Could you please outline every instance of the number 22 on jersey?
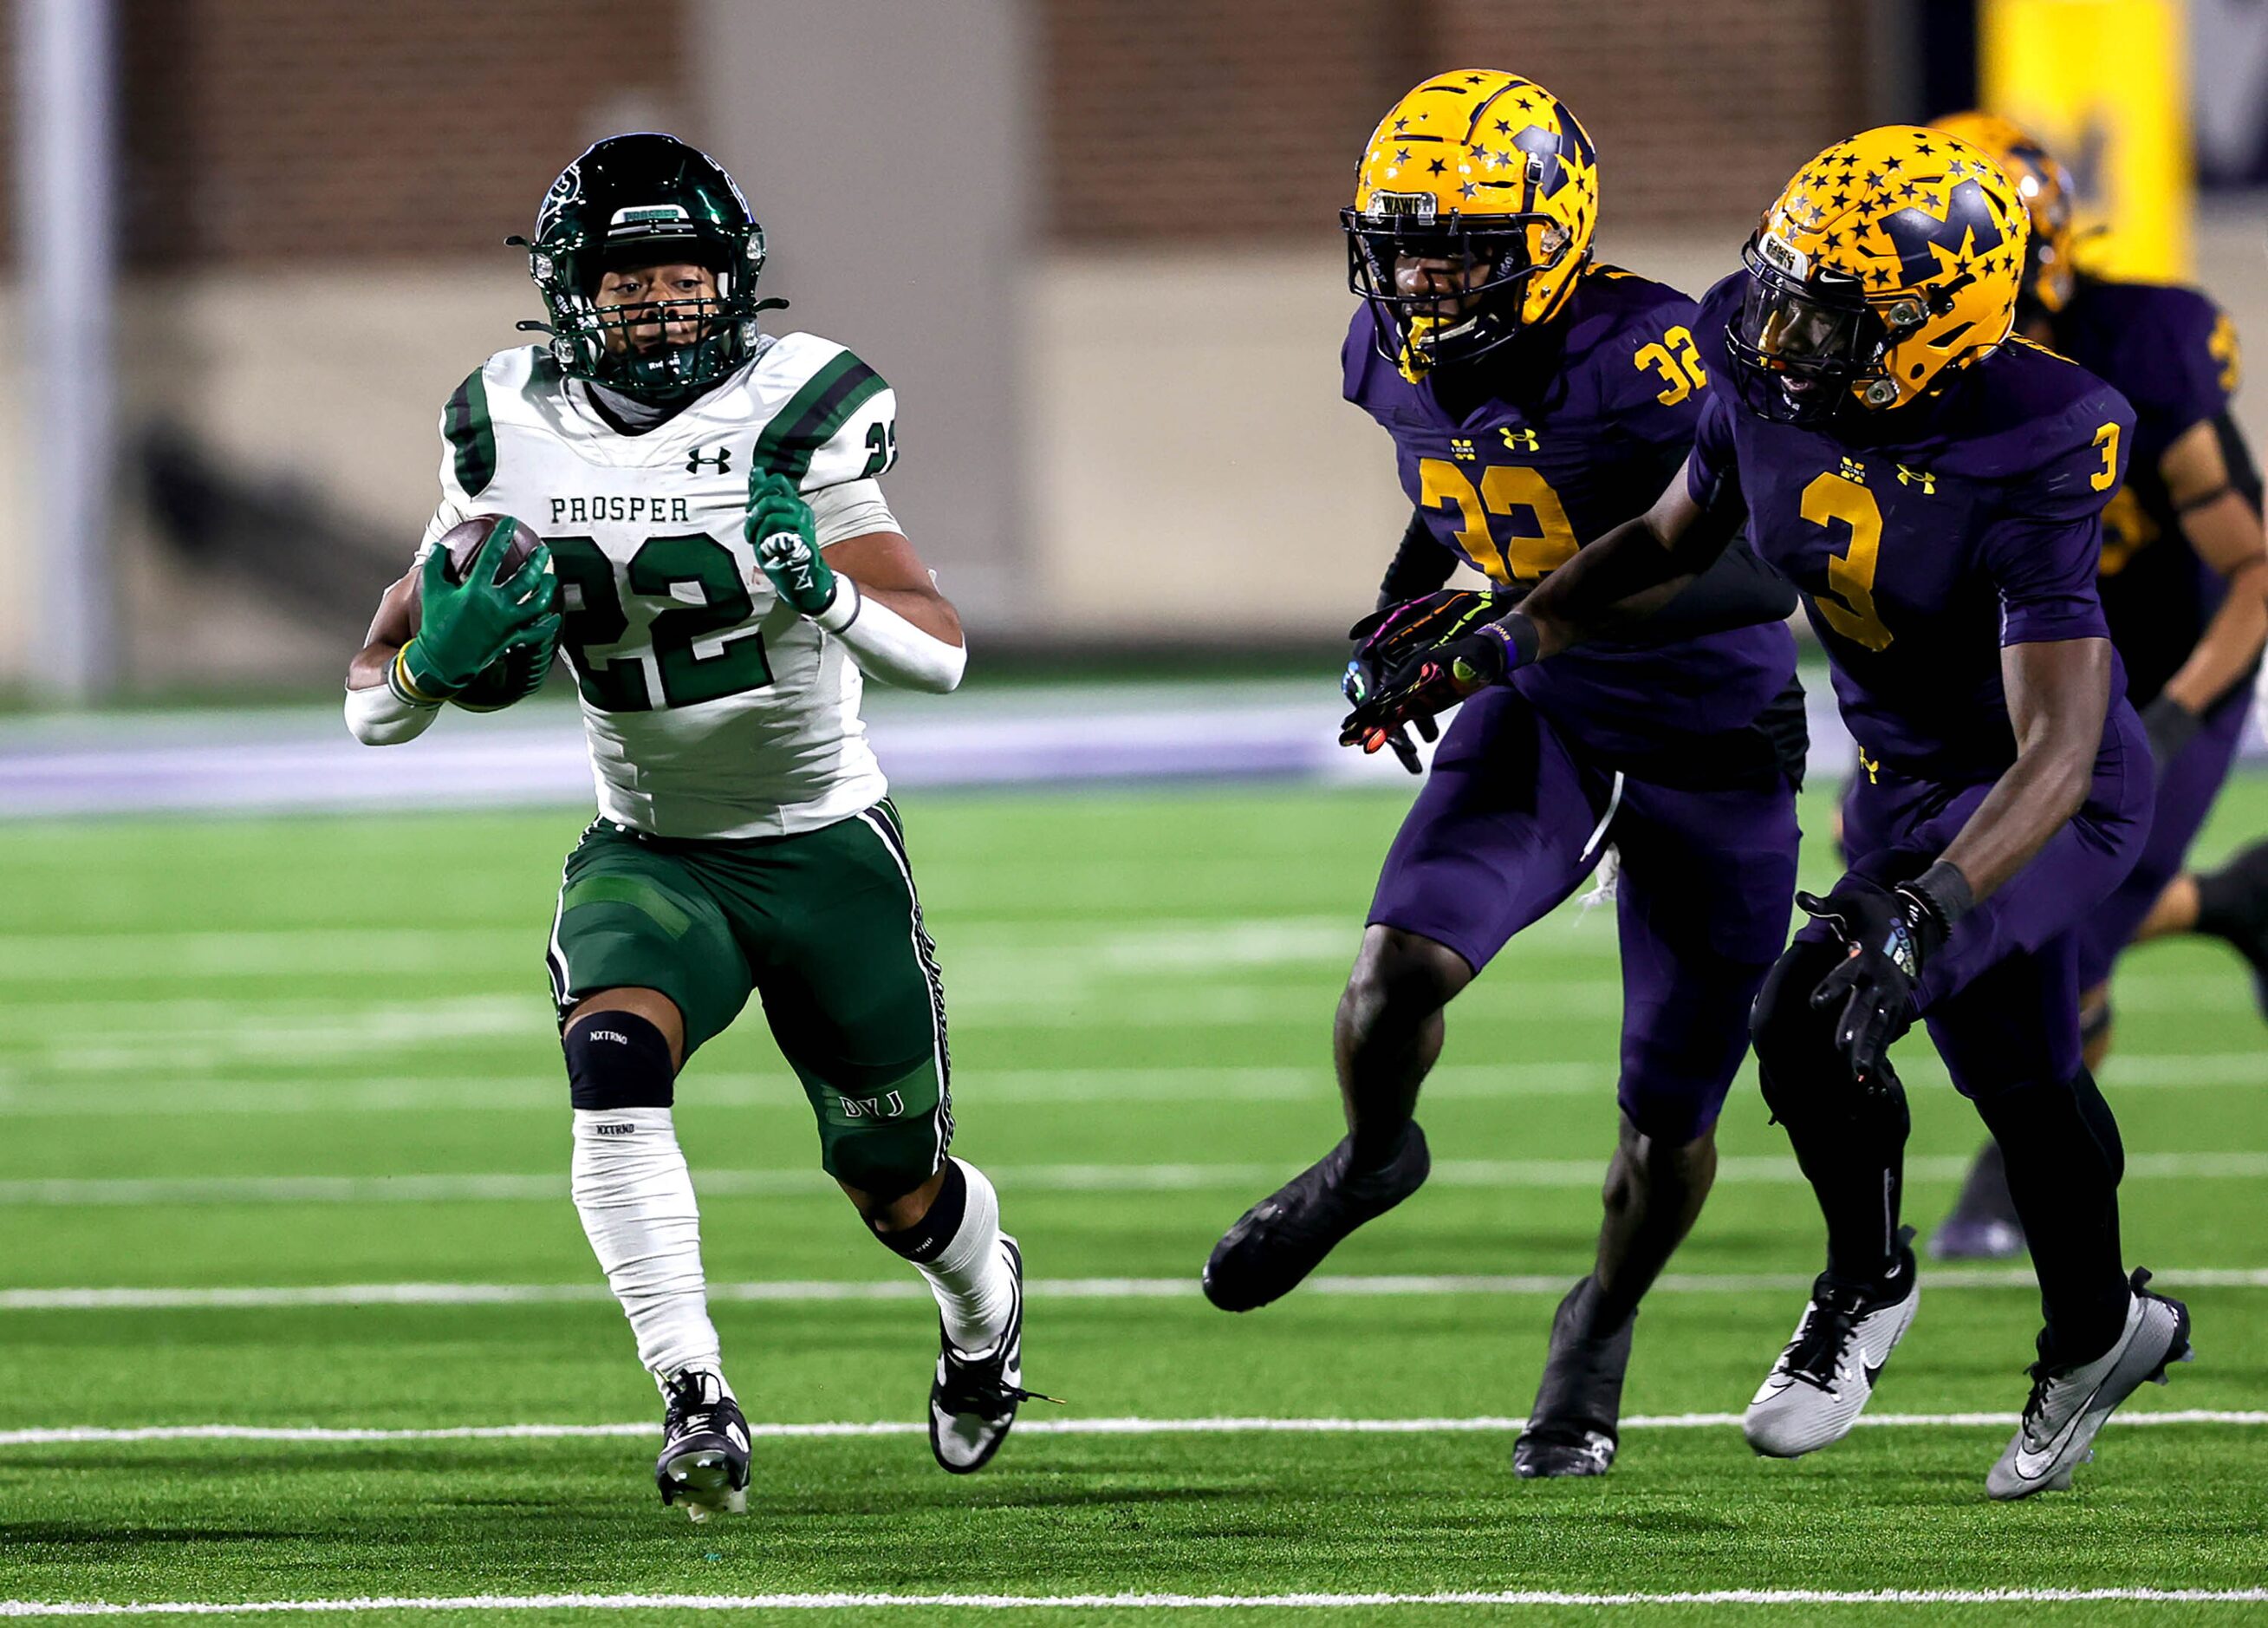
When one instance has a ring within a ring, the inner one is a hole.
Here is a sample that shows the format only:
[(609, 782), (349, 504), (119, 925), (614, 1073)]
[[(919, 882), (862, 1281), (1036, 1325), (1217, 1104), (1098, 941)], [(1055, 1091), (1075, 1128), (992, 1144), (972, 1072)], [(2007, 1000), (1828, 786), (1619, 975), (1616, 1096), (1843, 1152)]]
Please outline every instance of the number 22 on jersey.
[(705, 656), (695, 646), (749, 620), (754, 608), (733, 552), (707, 534), (649, 536), (631, 557), (624, 572), (629, 591), (639, 597), (676, 601), (679, 584), (696, 586), (704, 603), (677, 603), (652, 615), (646, 630), (663, 695), (658, 703), (650, 693), (644, 665), (633, 655), (595, 660), (588, 652), (620, 642), (630, 627), (614, 565), (593, 537), (571, 535), (548, 538), (560, 584), (575, 588), (577, 602), (564, 615), (563, 638), (586, 702), (603, 711), (627, 712), (696, 704), (770, 684), (773, 679), (761, 632), (754, 630), (723, 639)]
[[(1497, 465), (1486, 468), (1477, 490), (1462, 468), (1445, 459), (1420, 460), (1421, 507), (1456, 507), (1462, 522), (1455, 533), (1460, 546), (1476, 568), (1501, 585), (1535, 581), (1572, 556), (1580, 543), (1557, 494), (1535, 469), (1523, 466)], [(1499, 541), (1491, 524), (1491, 516), (1511, 518), (1523, 514), (1530, 516), (1537, 530), (1514, 532)]]

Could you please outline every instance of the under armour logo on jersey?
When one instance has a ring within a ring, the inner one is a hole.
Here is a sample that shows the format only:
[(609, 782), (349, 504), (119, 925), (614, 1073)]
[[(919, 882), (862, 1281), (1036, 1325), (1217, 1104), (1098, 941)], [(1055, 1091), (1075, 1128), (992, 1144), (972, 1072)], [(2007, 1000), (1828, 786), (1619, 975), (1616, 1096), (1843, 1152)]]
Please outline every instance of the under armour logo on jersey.
[(1934, 495), (1934, 474), (1927, 470), (1914, 469), (1900, 462), (1897, 466), (1898, 473), (1898, 481), (1901, 485), (1918, 484), (1925, 495)]
[(704, 467), (712, 467), (719, 475), (730, 473), (732, 459), (730, 447), (720, 447), (712, 454), (696, 447), (688, 453), (686, 468), (688, 474), (699, 474)]
[(1536, 431), (1528, 428), (1499, 427), (1499, 433), (1507, 449), (1517, 452), (1534, 453), (1539, 450), (1539, 441)]

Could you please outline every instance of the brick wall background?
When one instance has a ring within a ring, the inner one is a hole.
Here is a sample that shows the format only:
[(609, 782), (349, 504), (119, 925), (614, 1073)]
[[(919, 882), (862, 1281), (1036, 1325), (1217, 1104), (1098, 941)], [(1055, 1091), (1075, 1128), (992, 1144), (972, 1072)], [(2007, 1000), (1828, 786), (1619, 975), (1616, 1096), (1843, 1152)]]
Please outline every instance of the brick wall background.
[(1859, 8), (1837, 0), (1242, 0), (1226, 7), (1197, 0), (1042, 0), (1048, 128), (1043, 182), (1051, 232), (1061, 240), (1097, 245), (1160, 236), (1218, 239), (1315, 237), (1332, 232), (1364, 137), (1395, 98), (1429, 74), (1456, 66), (1501, 66), (1543, 84), (1574, 107), (1602, 151), (1605, 217), (1620, 227), (1738, 224), (1760, 210), (1802, 160), (1863, 121)]
[[(1039, 37), (1042, 219), (1052, 240), (1079, 246), (1152, 240), (1264, 241), (1329, 237), (1363, 137), (1394, 99), (1428, 73), (1466, 63), (1505, 66), (1535, 77), (1572, 102), (1602, 147), (1609, 220), (1629, 228), (1739, 222), (1761, 206), (1800, 161), (1851, 125), (1861, 96), (1857, 9), (1835, 0), (1030, 0)], [(699, 139), (688, 92), (688, 0), (388, 0), (383, 4), (310, 4), (310, 0), (118, 0), (125, 154), (123, 244), (131, 264), (152, 268), (284, 260), (335, 263), (483, 254), (526, 220), (560, 161), (597, 135), (659, 122)], [(0, 118), (15, 119), (12, 4), (0, 0)], [(0, 166), (0, 253), (7, 253), (13, 175)]]
[[(335, 4), (307, 0), (119, 0), (116, 11), (123, 121), (122, 247), (130, 265), (164, 268), (259, 262), (350, 262), (499, 253), (502, 236), (531, 225), (535, 203), (562, 163), (597, 135), (651, 123), (684, 123), (685, 32), (682, 0), (512, 0), (498, 5), (436, 0)], [(0, 26), (9, 58), (0, 90), (10, 129), (18, 114), (11, 3)], [(13, 173), (0, 167), (0, 246), (12, 236)]]

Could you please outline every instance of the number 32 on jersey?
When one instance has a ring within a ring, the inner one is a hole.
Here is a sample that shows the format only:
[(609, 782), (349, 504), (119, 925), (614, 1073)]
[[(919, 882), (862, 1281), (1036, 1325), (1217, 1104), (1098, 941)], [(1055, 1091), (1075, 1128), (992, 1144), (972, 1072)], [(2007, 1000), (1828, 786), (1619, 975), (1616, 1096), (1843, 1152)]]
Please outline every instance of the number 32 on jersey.
[[(1572, 557), (1580, 544), (1557, 493), (1534, 468), (1496, 464), (1484, 469), (1477, 490), (1465, 470), (1447, 460), (1429, 458), (1420, 460), (1421, 507), (1455, 507), (1462, 521), (1454, 535), (1474, 566), (1499, 584), (1532, 583)], [(1491, 516), (1527, 524), (1499, 540), (1491, 524)]]

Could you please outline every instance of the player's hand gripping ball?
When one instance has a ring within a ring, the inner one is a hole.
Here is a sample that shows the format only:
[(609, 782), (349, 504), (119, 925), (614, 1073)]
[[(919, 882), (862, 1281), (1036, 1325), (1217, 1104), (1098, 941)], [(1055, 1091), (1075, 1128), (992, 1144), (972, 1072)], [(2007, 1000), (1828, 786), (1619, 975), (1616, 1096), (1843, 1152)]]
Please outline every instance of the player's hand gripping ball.
[(478, 711), (498, 711), (531, 695), (544, 682), (556, 652), (561, 620), (556, 611), (556, 584), (548, 548), (532, 530), (511, 517), (481, 516), (459, 524), (438, 540), (413, 583), (409, 609), (413, 637), (400, 658), (405, 674), (418, 693)]
[(816, 546), (813, 513), (787, 477), (766, 469), (751, 476), (749, 509), (744, 526), (744, 535), (756, 549), (758, 564), (781, 599), (799, 613), (815, 617), (832, 605), (838, 591), (835, 575)]

